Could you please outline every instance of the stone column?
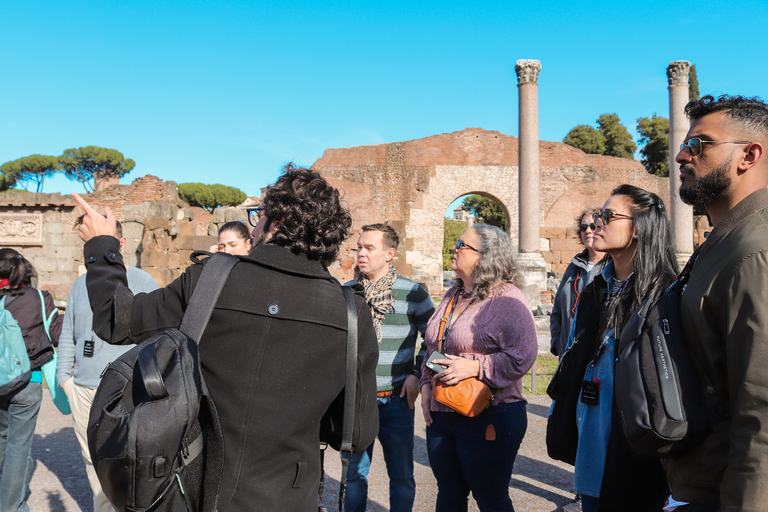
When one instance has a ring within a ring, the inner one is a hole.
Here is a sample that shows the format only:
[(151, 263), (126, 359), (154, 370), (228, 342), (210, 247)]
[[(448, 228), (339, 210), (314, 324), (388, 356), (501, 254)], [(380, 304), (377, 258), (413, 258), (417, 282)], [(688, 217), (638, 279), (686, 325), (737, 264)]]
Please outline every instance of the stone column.
[(693, 251), (693, 208), (683, 203), (679, 196), (679, 189), (681, 181), (679, 175), (679, 165), (674, 161), (691, 125), (685, 114), (684, 109), (689, 100), (689, 93), (688, 88), (690, 63), (686, 61), (676, 61), (670, 63), (667, 69), (669, 97), (669, 135), (670, 215), (672, 239), (675, 243), (679, 263), (683, 266)]
[(515, 67), (518, 79), (519, 99), (519, 164), (518, 183), (519, 211), (518, 234), (519, 244), (518, 265), (526, 280), (526, 287), (524, 291), (532, 307), (536, 308), (540, 302), (539, 292), (546, 288), (546, 263), (540, 253), (540, 176), (537, 80), (541, 65), (538, 60), (518, 60)]

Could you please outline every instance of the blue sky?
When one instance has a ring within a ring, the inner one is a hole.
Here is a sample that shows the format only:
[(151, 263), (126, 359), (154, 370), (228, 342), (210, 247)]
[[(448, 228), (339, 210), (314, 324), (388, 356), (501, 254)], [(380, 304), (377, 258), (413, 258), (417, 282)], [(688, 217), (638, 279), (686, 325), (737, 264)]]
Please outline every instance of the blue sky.
[[(148, 174), (179, 182), (195, 181), (236, 186), (253, 196), (279, 176), (281, 166), (290, 161), (309, 166), (329, 148), (403, 141), (476, 126), (517, 136), (517, 82), (513, 64), (519, 59), (539, 59), (543, 65), (539, 80), (540, 138), (559, 142), (576, 124), (592, 124), (603, 113), (616, 111), (635, 137), (634, 122), (640, 116), (668, 115), (666, 66), (675, 59), (696, 63), (701, 92), (758, 95), (768, 100), (768, 67), (763, 56), (768, 46), (768, 1), (719, 2), (715, 3), (510, 1), (506, 2), (376, 2), (108, 1), (32, 2), (0, 2), (0, 163), (36, 153), (58, 155), (68, 148), (91, 145), (116, 148), (138, 164), (121, 182)], [(60, 178), (46, 180), (45, 192), (82, 191), (82, 185)]]

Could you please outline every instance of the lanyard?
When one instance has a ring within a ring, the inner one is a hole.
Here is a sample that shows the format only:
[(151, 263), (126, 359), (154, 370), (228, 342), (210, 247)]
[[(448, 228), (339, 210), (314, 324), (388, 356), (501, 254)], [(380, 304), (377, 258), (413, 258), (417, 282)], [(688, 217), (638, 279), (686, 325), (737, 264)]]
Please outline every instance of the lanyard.
[[(453, 315), (457, 302), (459, 292), (458, 290), (453, 296), (445, 313), (441, 319), (440, 324), (439, 333), (438, 352), (442, 352), (442, 347), (451, 325)], [(476, 298), (476, 295), (461, 313), (457, 316), (457, 320), (474, 302)]]

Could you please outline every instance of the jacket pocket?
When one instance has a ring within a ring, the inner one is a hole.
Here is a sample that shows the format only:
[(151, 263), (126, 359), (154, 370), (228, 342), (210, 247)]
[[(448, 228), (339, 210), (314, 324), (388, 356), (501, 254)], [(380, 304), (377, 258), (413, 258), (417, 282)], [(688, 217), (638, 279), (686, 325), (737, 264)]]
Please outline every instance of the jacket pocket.
[(296, 475), (293, 484), (292, 488), (301, 488), (303, 484), (305, 477), (307, 469), (307, 462), (297, 462)]

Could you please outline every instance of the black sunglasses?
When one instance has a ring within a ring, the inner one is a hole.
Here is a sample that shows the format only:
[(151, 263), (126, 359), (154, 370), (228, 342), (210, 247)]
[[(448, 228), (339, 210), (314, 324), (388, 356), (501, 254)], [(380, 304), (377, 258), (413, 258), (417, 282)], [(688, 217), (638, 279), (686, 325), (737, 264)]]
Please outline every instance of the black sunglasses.
[(592, 229), (590, 230), (595, 231), (596, 227), (595, 222), (588, 224), (580, 224), (579, 227), (579, 232), (584, 232), (588, 230), (586, 229)]
[(255, 207), (253, 208), (247, 208), (247, 215), (249, 224), (253, 227), (257, 227), (256, 226), (261, 217), (262, 213), (265, 209), (265, 207)]
[(608, 225), (612, 219), (616, 218), (621, 219), (625, 218), (628, 219), (632, 219), (632, 215), (626, 215), (611, 211), (604, 211), (602, 212), (596, 212), (592, 214), (593, 218), (597, 223), (598, 219), (604, 226)]
[(698, 156), (702, 153), (704, 144), (721, 144), (725, 143), (732, 144), (751, 144), (751, 142), (718, 141), (708, 140), (701, 139), (700, 137), (694, 137), (684, 142), (680, 146), (680, 150), (683, 150), (687, 148), (691, 156)]
[(456, 243), (455, 246), (458, 251), (462, 250), (462, 248), (466, 247), (476, 252), (481, 253), (477, 249), (459, 239)]

